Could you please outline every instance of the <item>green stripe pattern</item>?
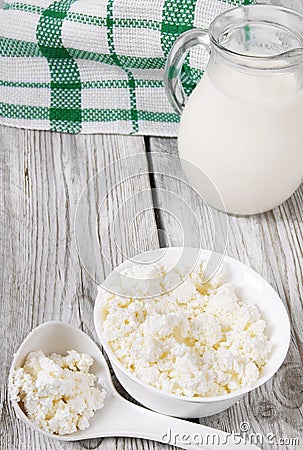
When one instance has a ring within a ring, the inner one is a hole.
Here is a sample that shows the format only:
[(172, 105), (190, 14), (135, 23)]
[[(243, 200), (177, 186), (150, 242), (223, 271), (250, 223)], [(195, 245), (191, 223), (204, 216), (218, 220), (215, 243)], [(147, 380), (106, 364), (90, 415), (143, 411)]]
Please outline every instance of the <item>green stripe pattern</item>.
[(163, 51), (166, 58), (173, 44), (179, 35), (193, 27), (194, 16), (196, 4), (197, 0), (165, 0), (163, 12), (163, 18), (161, 26), (161, 42)]
[[(113, 12), (114, 0), (108, 0), (107, 9), (107, 30), (108, 44), (110, 51), (111, 57), (114, 64), (118, 66), (123, 68), (123, 64), (120, 63), (120, 59), (117, 55), (115, 50), (114, 37)], [(129, 68), (125, 67), (124, 70), (128, 78), (128, 85), (130, 101), (130, 115), (133, 129), (132, 134), (137, 133), (139, 128), (138, 123), (138, 115), (136, 107), (136, 98), (135, 83), (133, 75)]]
[(62, 0), (55, 1), (46, 9), (42, 13), (37, 29), (37, 39), (39, 48), (42, 54), (48, 61), (51, 79), (51, 84), (49, 116), (51, 130), (61, 132), (76, 133), (81, 131), (82, 114), (81, 107), (81, 82), (79, 70), (76, 63), (64, 46), (62, 40), (62, 30), (63, 22), (70, 7), (76, 0)]
[[(161, 40), (163, 51), (166, 57), (168, 56), (170, 50), (177, 38), (180, 34), (193, 28), (193, 25), (195, 17), (195, 11), (197, 0), (166, 0), (164, 5), (162, 27)], [(184, 87), (186, 94), (189, 95), (195, 86), (198, 79), (193, 79), (191, 68), (189, 64), (189, 56), (188, 54), (184, 64), (181, 76), (182, 84)], [(202, 75), (202, 71), (199, 71), (198, 81)]]
[[(44, 120), (48, 119), (49, 113), (49, 108), (45, 107), (39, 107), (20, 105), (14, 105), (6, 103), (0, 103), (0, 114), (8, 118), (14, 119), (35, 120)], [(83, 118), (83, 122), (111, 122), (117, 120), (131, 120), (131, 111), (127, 109), (95, 109), (91, 108), (82, 110)], [(179, 116), (174, 113), (168, 113), (152, 112), (137, 110), (138, 120), (149, 121), (157, 121), (165, 123), (169, 123), (170, 122), (175, 123), (179, 122)]]
[[(173, 136), (177, 134), (179, 116), (175, 114), (165, 95), (163, 77), (167, 56), (177, 37), (198, 22), (197, 12), (205, 1), (211, 6), (202, 21), (210, 21), (217, 14), (237, 5), (254, 3), (255, 0), (165, 0), (161, 2), (139, 2), (135, 8), (133, 0), (105, 0), (101, 2), (70, 0), (49, 0), (49, 4), (32, 0), (10, 1), (4, 4), (0, 17), (0, 92), (0, 123), (27, 128), (36, 128), (70, 133), (111, 131), (127, 134), (151, 134)], [(188, 96), (203, 74), (202, 67), (192, 67), (189, 58), (185, 62), (181, 80)]]

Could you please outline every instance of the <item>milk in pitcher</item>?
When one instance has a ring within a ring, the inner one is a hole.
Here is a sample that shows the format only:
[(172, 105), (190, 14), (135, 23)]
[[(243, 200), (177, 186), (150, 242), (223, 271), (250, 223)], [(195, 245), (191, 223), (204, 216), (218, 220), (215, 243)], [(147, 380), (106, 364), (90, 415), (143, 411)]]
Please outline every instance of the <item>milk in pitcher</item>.
[[(180, 156), (199, 167), (208, 176), (220, 195), (227, 211), (237, 214), (247, 214), (258, 213), (274, 208), (288, 198), (301, 183), (303, 170), (303, 107), (302, 70), (284, 74), (263, 74), (241, 71), (228, 66), (219, 61), (213, 61), (190, 97), (185, 107), (181, 118), (178, 147)], [(188, 173), (191, 184), (199, 190), (199, 179), (192, 179)]]
[[(274, 208), (283, 202), (297, 189), (303, 178), (303, 16), (291, 10), (271, 5), (251, 5), (238, 7), (225, 12), (213, 20), (208, 31), (197, 29), (187, 31), (177, 39), (169, 55), (166, 70), (166, 90), (172, 105), (181, 116), (178, 138), (178, 147), (182, 166), (189, 182), (209, 205), (230, 213), (242, 215), (260, 213)], [(181, 82), (180, 73), (187, 52), (196, 45), (204, 48), (211, 55), (202, 79), (187, 100)], [(213, 195), (215, 189), (220, 196)]]

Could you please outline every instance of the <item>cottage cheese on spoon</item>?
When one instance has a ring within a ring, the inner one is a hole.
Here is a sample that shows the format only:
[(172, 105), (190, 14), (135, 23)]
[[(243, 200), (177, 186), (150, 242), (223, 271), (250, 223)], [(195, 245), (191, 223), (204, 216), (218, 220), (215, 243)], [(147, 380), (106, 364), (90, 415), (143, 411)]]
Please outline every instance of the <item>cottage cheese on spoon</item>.
[(101, 390), (95, 387), (96, 376), (89, 371), (94, 361), (89, 355), (70, 350), (65, 357), (54, 353), (47, 357), (42, 351), (31, 352), (27, 356), (23, 367), (13, 371), (11, 378), (11, 398), (17, 402), (21, 401), (30, 420), (43, 430), (50, 433), (61, 435), (69, 434), (89, 427), (89, 419), (94, 416), (95, 411), (102, 408), (104, 404), (105, 390)]

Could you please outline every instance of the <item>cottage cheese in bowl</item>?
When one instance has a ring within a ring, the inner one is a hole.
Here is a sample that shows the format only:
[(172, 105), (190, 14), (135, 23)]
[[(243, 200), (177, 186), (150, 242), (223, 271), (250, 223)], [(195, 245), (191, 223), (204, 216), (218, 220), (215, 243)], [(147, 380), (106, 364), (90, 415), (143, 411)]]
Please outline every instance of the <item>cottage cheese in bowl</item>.
[[(237, 296), (237, 286), (224, 280), (223, 271), (218, 273), (206, 284), (202, 282), (205, 266), (201, 261), (184, 281), (180, 278), (180, 284), (173, 290), (154, 297), (136, 297), (116, 295), (100, 287), (96, 308), (102, 321), (102, 339), (115, 357), (128, 373), (150, 386), (165, 393), (190, 398), (216, 397), (236, 392), (244, 388), (253, 387), (257, 382), (271, 355), (272, 347), (267, 324), (258, 307)], [(165, 278), (167, 271), (165, 266), (157, 267), (153, 264), (144, 268), (146, 279), (150, 270), (150, 278), (157, 270)], [(140, 274), (143, 266), (139, 264), (123, 271), (125, 276)]]

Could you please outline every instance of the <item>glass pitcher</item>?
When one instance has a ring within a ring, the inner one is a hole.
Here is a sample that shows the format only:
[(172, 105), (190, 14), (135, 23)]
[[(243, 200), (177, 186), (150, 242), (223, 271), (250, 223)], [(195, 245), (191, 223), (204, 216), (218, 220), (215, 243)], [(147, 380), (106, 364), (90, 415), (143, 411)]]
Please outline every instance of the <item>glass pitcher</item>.
[[(221, 209), (208, 194), (201, 181), (204, 177), (198, 175), (199, 171), (189, 169), (194, 165), (207, 175), (221, 196), (227, 212), (242, 215), (261, 213), (276, 207), (288, 198), (303, 181), (303, 15), (282, 7), (265, 5), (239, 6), (223, 13), (212, 22), (208, 32), (198, 29), (189, 30), (180, 36), (175, 43), (168, 58), (165, 81), (167, 93), (174, 108), (181, 116), (178, 140), (179, 155), (193, 164), (182, 164), (188, 180), (210, 206)], [(180, 72), (188, 50), (197, 45), (206, 49), (210, 56), (204, 75), (187, 100), (180, 81)]]

